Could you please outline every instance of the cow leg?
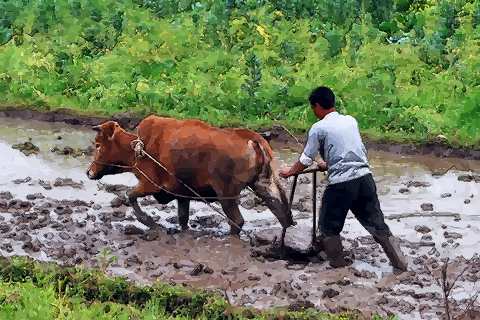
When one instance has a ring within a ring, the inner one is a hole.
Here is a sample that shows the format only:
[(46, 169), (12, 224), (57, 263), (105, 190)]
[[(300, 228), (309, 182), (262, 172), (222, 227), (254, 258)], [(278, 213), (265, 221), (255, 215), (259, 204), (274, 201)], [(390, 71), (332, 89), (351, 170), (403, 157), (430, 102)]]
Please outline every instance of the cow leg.
[(239, 209), (237, 204), (235, 200), (222, 200), (221, 202), (222, 208), (224, 212), (227, 216), (229, 218), (228, 222), (230, 226), (230, 234), (233, 235), (237, 235), (240, 233), (241, 229), (244, 224), (244, 220)]
[(160, 192), (153, 194), (153, 197), (157, 200), (159, 204), (167, 204), (171, 202), (171, 201), (175, 199), (174, 197), (170, 195), (165, 192), (161, 191), (163, 192)]
[(159, 228), (159, 225), (155, 223), (155, 222), (152, 217), (148, 216), (145, 212), (142, 211), (138, 203), (138, 202), (137, 198), (146, 196), (147, 194), (140, 192), (136, 188), (126, 193), (130, 203), (134, 210), (134, 213), (138, 220), (140, 222), (150, 228), (154, 229)]
[(181, 227), (182, 230), (188, 230), (189, 226), (188, 224), (189, 218), (189, 214), (190, 200), (188, 199), (177, 199), (178, 209), (178, 213), (177, 211), (178, 217), (178, 222)]

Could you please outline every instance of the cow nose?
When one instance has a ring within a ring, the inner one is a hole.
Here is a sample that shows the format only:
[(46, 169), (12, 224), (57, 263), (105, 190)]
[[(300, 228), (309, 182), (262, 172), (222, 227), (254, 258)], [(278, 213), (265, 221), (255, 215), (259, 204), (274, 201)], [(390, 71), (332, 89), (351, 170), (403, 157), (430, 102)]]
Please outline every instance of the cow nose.
[(86, 174), (88, 178), (92, 179), (94, 175), (92, 171), (93, 170), (87, 170)]

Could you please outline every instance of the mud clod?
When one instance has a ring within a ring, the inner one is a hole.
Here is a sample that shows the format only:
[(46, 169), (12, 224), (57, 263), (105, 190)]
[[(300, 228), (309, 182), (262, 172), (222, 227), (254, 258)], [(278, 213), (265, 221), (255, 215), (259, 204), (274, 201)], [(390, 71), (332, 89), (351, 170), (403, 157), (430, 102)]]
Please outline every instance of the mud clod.
[(52, 188), (52, 186), (50, 182), (42, 180), (40, 180), (39, 179), (38, 184), (46, 190), (51, 190)]
[(168, 217), (166, 220), (168, 223), (173, 224), (178, 224), (178, 217), (176, 216), (170, 216), (172, 217)]
[(9, 200), (13, 199), (13, 195), (9, 192), (7, 191), (5, 192), (0, 192), (0, 200)]
[(254, 275), (249, 275), (248, 278), (249, 281), (259, 281), (262, 279), (258, 276)]
[(34, 155), (39, 153), (40, 151), (39, 147), (33, 144), (32, 142), (28, 141), (26, 142), (13, 145), (12, 144), (12, 148), (18, 150), (24, 154), (26, 156)]
[(83, 182), (76, 182), (74, 181), (70, 178), (57, 178), (53, 184), (54, 187), (71, 187), (75, 189), (83, 189), (84, 185)]
[(367, 279), (370, 279), (377, 278), (376, 274), (373, 272), (372, 272), (365, 270), (360, 271), (355, 269), (353, 273), (356, 277)]
[(36, 239), (32, 241), (28, 240), (23, 244), (22, 249), (27, 250), (25, 251), (39, 252), (41, 248), (41, 244), (39, 240), (37, 239)]
[(66, 232), (60, 232), (59, 235), (60, 238), (65, 241), (69, 240), (72, 237)]
[(327, 288), (329, 289), (324, 290), (322, 294), (322, 299), (329, 298), (333, 298), (339, 295), (340, 293), (340, 292), (332, 288)]
[(4, 243), (0, 245), (0, 250), (6, 251), (8, 253), (12, 253), (14, 250), (11, 244), (9, 243)]
[(54, 209), (54, 212), (58, 215), (63, 215), (72, 214), (73, 212), (73, 211), (70, 207), (58, 206)]
[(204, 270), (204, 265), (199, 263), (200, 264), (196, 264), (192, 271), (190, 273), (191, 276), (198, 276), (201, 272), (202, 274), (203, 268)]
[(8, 233), (11, 229), (11, 226), (7, 224), (0, 224), (0, 233), (4, 234)]
[(471, 182), (473, 181), (477, 183), (480, 183), (480, 175), (474, 175), (468, 174), (466, 175), (462, 175), (458, 176), (458, 181), (467, 182)]
[(22, 184), (27, 183), (33, 180), (32, 179), (31, 177), (25, 177), (27, 178), (16, 179), (12, 181), (15, 184)]
[(63, 147), (59, 146), (55, 146), (49, 150), (51, 151), (51, 152), (59, 155), (63, 155), (75, 157), (79, 157), (84, 156), (93, 155), (94, 149), (92, 146), (83, 149), (81, 148), (74, 148), (67, 146)]
[(423, 234), (430, 233), (432, 230), (428, 227), (423, 225), (423, 226), (418, 225), (416, 226), (415, 227), (415, 231), (416, 231)]
[(137, 255), (132, 255), (132, 256), (127, 258), (124, 263), (125, 267), (131, 267), (135, 265), (141, 265), (142, 263), (142, 262)]
[(204, 228), (216, 228), (225, 220), (221, 217), (216, 215), (211, 215), (207, 216), (199, 216), (192, 220), (192, 226), (198, 225)]
[(43, 235), (45, 239), (50, 240), (52, 240), (54, 238), (54, 234), (51, 232), (49, 232)]
[(424, 204), (420, 204), (422, 205), (420, 206), (423, 211), (433, 211), (433, 204), (429, 203), (422, 203)]
[(8, 204), (8, 211), (14, 213), (20, 213), (20, 214), (27, 211), (31, 209), (33, 205), (29, 201), (25, 201), (16, 199), (12, 199)]
[(421, 238), (422, 241), (432, 241), (433, 239), (434, 238), (430, 235), (423, 235)]
[(441, 193), (441, 198), (445, 198), (452, 197), (452, 194), (450, 193), (443, 193), (442, 195)]
[(431, 184), (427, 182), (415, 181), (408, 181), (407, 183), (403, 183), (407, 186), (407, 188), (415, 187), (417, 188), (424, 187), (430, 187), (431, 185)]
[(299, 312), (307, 309), (311, 309), (315, 308), (315, 306), (311, 301), (305, 300), (299, 300), (294, 302), (289, 305), (288, 310), (292, 312)]
[(205, 266), (203, 272), (206, 274), (213, 274), (214, 272), (215, 271), (211, 268), (207, 266)]
[(26, 197), (27, 200), (32, 200), (43, 199), (46, 197), (42, 194), (40, 193), (36, 193), (34, 194), (28, 194)]
[(446, 232), (448, 231), (444, 232), (444, 237), (447, 239), (460, 239), (464, 237), (459, 233), (453, 232)]

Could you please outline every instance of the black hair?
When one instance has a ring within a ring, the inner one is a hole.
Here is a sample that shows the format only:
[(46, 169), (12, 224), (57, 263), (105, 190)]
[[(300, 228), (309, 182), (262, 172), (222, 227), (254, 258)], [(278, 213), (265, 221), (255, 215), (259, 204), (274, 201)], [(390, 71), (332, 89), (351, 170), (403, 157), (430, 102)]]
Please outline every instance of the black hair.
[(323, 108), (325, 109), (329, 109), (335, 107), (335, 96), (333, 92), (330, 88), (323, 86), (319, 87), (318, 87), (312, 91), (309, 97), (309, 100), (312, 107), (317, 103)]

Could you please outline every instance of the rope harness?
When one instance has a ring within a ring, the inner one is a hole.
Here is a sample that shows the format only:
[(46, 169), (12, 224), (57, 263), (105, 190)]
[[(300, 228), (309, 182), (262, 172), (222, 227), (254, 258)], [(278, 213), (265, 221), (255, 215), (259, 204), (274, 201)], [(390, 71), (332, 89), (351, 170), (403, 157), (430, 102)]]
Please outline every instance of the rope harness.
[[(216, 212), (229, 221), (229, 224), (239, 229), (239, 231), (247, 236), (252, 247), (255, 241), (251, 234), (243, 229), (234, 221), (218, 208), (212, 205), (207, 199), (216, 200), (238, 200), (247, 196), (248, 195), (233, 197), (203, 197), (201, 195), (171, 172), (159, 161), (145, 151), (145, 145), (137, 136), (137, 139), (133, 140), (130, 145), (135, 153), (135, 159), (148, 158), (191, 192), (195, 195), (193, 196), (183, 195), (171, 191), (153, 181), (143, 170), (139, 168), (136, 161), (132, 166), (128, 166), (103, 162), (94, 159), (89, 169), (89, 171), (93, 163), (125, 169), (132, 169), (137, 171), (141, 175), (150, 183), (155, 187), (177, 198), (185, 198), (199, 200), (203, 202)], [(252, 192), (254, 191), (249, 188)]]

